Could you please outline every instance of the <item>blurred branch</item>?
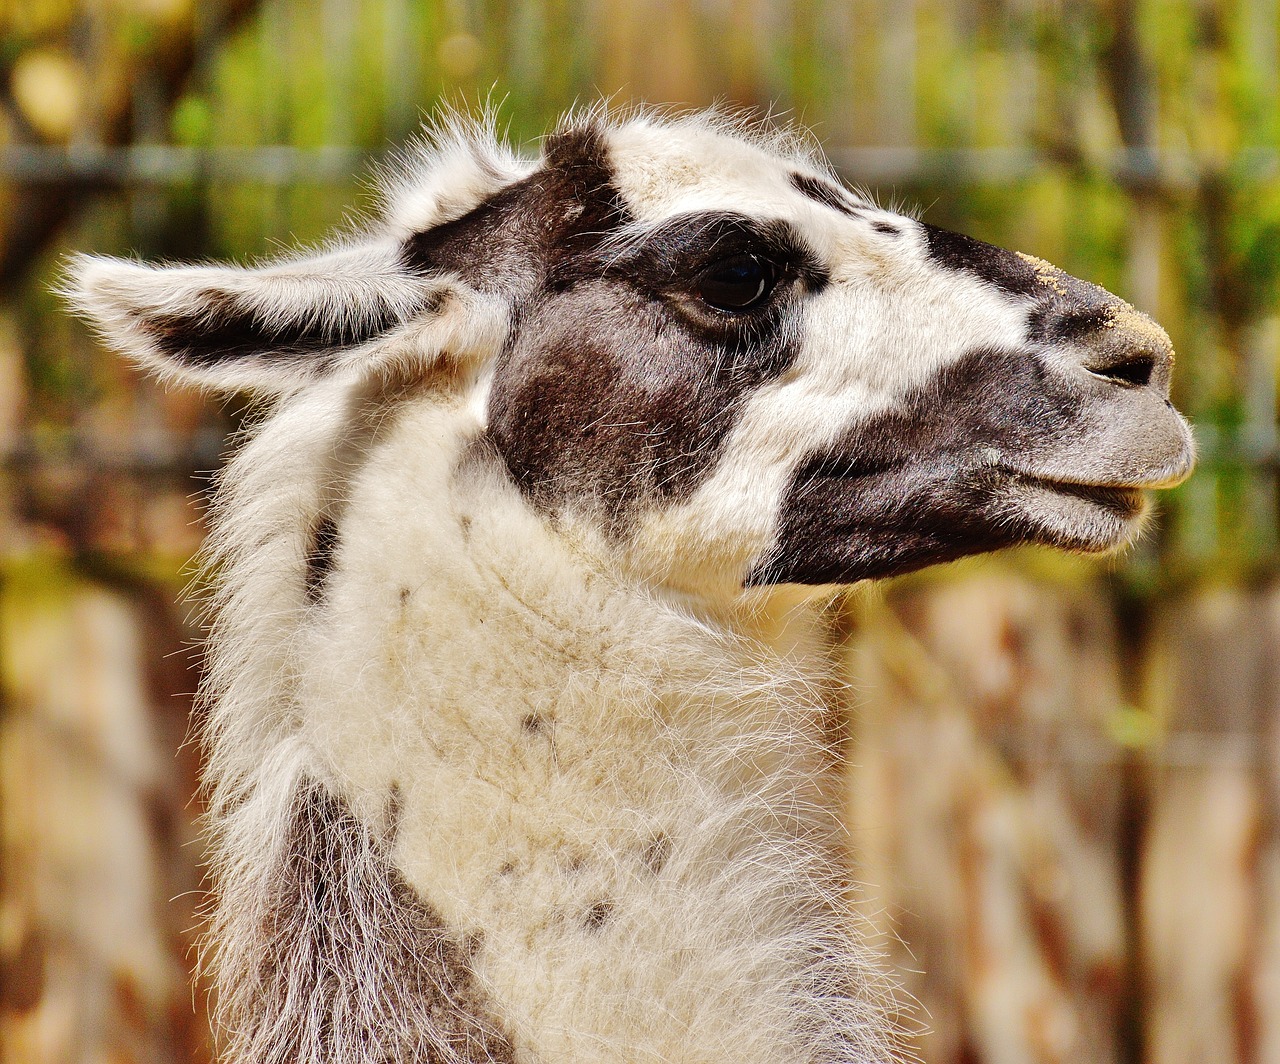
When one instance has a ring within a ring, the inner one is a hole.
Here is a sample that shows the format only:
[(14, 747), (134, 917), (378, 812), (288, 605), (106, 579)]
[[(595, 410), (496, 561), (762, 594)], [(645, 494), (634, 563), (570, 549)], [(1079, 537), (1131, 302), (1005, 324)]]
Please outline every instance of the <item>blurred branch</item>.
[[(23, 194), (19, 210), (12, 211), (0, 242), (0, 293), (10, 293), (22, 282), (39, 254), (84, 204), (87, 196), (106, 186), (73, 174), (67, 182), (31, 188)], [(233, 32), (259, 7), (259, 0), (227, 0), (201, 24), (199, 35), (193, 27), (185, 34), (166, 36), (161, 43), (135, 60), (134, 73), (148, 72), (167, 108), (177, 101), (206, 50)], [(132, 97), (126, 94), (115, 110), (102, 115), (103, 142), (107, 145), (127, 145), (133, 137)], [(9, 81), (5, 79), (4, 91), (7, 96)]]
[(1153, 149), (1156, 143), (1154, 97), (1150, 65), (1142, 48), (1137, 27), (1137, 5), (1134, 0), (1111, 0), (1103, 5), (1107, 12), (1105, 20), (1112, 33), (1103, 45), (1100, 56), (1105, 83), (1113, 106), (1122, 143), (1128, 148)]
[(286, 145), (230, 146), (199, 148), (170, 145), (143, 145), (58, 147), (22, 144), (0, 147), (0, 178), (18, 186), (77, 186), (97, 190), (178, 185), (197, 180), (245, 181), (273, 185), (290, 185), (298, 183), (344, 183), (369, 160), (368, 153), (357, 147), (332, 145), (309, 149)]

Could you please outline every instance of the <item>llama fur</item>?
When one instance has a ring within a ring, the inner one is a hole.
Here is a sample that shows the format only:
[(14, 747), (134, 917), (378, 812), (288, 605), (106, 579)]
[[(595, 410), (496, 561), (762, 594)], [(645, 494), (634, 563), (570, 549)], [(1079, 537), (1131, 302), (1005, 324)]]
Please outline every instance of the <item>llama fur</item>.
[[(86, 256), (74, 262), (67, 292), (110, 342), (164, 381), (256, 396), (260, 412), (218, 479), (207, 550), (210, 631), (202, 697), (213, 907), (207, 955), (224, 1058), (233, 1062), (715, 1062), (869, 1064), (896, 1059), (892, 995), (852, 913), (825, 614), (837, 586), (1024, 541), (1098, 551), (1129, 541), (1142, 519), (1141, 489), (1176, 482), (1191, 465), (1187, 428), (1167, 405), (1169, 342), (1153, 323), (1100, 289), (1008, 252), (923, 226), (843, 189), (804, 136), (722, 115), (607, 114), (598, 108), (567, 118), (535, 159), (498, 143), (488, 123), (445, 117), (383, 174), (377, 215), (322, 250), (253, 267), (154, 266)], [(839, 532), (821, 533), (827, 515), (847, 509)]]

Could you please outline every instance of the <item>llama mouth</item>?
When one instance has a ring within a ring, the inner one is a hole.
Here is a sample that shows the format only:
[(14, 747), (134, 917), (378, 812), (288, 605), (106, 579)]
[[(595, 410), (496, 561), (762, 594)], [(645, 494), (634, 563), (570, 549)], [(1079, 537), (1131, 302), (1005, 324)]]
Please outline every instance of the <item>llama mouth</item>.
[(1131, 543), (1139, 533), (1150, 510), (1146, 486), (1125, 482), (1087, 482), (1009, 471), (1013, 505), (1030, 521), (1035, 531), (1028, 539), (1042, 544), (1085, 553), (1108, 553)]
[(1126, 520), (1136, 519), (1145, 512), (1147, 497), (1143, 487), (1126, 484), (1086, 483), (1034, 476), (1029, 474), (1013, 472), (1014, 478), (1030, 487), (1073, 498), (1099, 508)]

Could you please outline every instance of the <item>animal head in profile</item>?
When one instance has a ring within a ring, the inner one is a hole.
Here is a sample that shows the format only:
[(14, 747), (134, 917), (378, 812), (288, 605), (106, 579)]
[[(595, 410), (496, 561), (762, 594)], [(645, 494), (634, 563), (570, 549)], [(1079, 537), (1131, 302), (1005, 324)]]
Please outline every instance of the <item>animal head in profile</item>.
[(525, 504), (558, 525), (587, 528), (644, 580), (686, 589), (853, 582), (1022, 543), (1104, 552), (1129, 542), (1142, 523), (1146, 491), (1185, 478), (1194, 459), (1189, 429), (1168, 402), (1172, 349), (1165, 332), (1125, 302), (1048, 264), (889, 212), (843, 187), (800, 140), (706, 115), (669, 119), (643, 114), (618, 121), (590, 114), (566, 120), (535, 159), (518, 157), (481, 130), (456, 121), (423, 146), (386, 188), (379, 220), (324, 251), (251, 268), (154, 266), (86, 256), (73, 264), (72, 297), (111, 342), (162, 377), (221, 391), (255, 392), (283, 406), (337, 380), (362, 388), (395, 380), (403, 402), (446, 393), (462, 402)]

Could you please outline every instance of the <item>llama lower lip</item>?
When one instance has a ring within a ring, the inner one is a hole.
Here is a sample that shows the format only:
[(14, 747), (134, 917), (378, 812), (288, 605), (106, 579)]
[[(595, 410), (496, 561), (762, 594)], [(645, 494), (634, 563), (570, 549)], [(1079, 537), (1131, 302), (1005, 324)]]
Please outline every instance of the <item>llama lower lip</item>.
[(1020, 478), (1034, 486), (1079, 499), (1125, 518), (1137, 517), (1144, 511), (1145, 499), (1142, 488), (1124, 485), (1090, 484), (1040, 478), (1023, 474)]

